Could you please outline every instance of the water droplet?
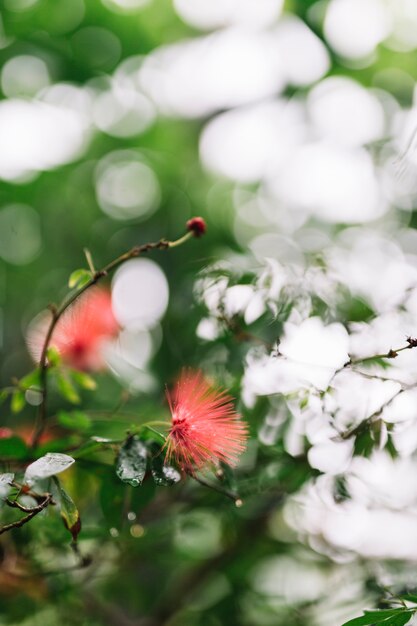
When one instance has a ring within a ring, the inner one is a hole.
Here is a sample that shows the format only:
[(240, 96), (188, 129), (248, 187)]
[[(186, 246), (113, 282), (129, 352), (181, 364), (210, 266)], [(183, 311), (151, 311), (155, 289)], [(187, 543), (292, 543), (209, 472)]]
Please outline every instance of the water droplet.
[(235, 500), (235, 505), (238, 509), (239, 508), (243, 506), (243, 502), (242, 499), (239, 498)]
[(128, 511), (127, 517), (129, 521), (134, 521), (136, 518), (137, 517), (135, 512), (131, 511), (129, 513)]
[(141, 537), (145, 534), (145, 530), (144, 527), (139, 524), (134, 524), (130, 529), (130, 533), (132, 537), (136, 538), (140, 538)]
[(113, 528), (110, 528), (109, 532), (112, 537), (115, 538), (119, 536), (119, 532), (116, 528), (112, 527)]

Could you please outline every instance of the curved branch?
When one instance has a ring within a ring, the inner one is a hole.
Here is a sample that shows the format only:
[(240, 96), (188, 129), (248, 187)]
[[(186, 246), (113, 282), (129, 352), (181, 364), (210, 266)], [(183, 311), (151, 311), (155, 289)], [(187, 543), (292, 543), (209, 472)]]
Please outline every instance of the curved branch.
[(7, 505), (13, 508), (18, 508), (18, 509), (28, 513), (27, 515), (19, 520), (17, 520), (0, 528), (0, 535), (15, 528), (21, 527), (31, 520), (34, 517), (49, 506), (52, 502), (52, 494), (47, 493), (42, 501), (36, 506), (32, 508), (24, 507), (18, 503), (10, 500), (6, 500)]
[(163, 250), (179, 246), (195, 235), (190, 229), (187, 233), (177, 240), (171, 241), (164, 239), (134, 247), (127, 252), (121, 255), (109, 263), (100, 270), (94, 272), (89, 281), (74, 293), (70, 293), (63, 301), (59, 307), (50, 306), (52, 318), (47, 331), (43, 345), (39, 364), (40, 376), (40, 383), (42, 399), (38, 409), (37, 426), (34, 433), (31, 445), (32, 449), (36, 447), (45, 429), (47, 417), (47, 397), (48, 393), (47, 382), (47, 376), (48, 364), (47, 355), (54, 331), (60, 319), (66, 310), (85, 292), (90, 288), (95, 285), (103, 278), (126, 261), (139, 256), (152, 250), (158, 249)]

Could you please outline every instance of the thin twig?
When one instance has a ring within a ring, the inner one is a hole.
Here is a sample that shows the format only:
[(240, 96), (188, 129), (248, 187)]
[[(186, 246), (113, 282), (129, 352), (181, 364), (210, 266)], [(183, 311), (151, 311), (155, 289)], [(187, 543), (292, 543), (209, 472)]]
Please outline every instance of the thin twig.
[(48, 393), (47, 380), (48, 363), (47, 354), (52, 338), (53, 333), (57, 324), (64, 313), (83, 293), (96, 284), (104, 277), (126, 261), (149, 251), (158, 249), (163, 250), (181, 245), (193, 236), (193, 232), (188, 232), (176, 241), (169, 241), (163, 238), (157, 242), (152, 242), (134, 247), (127, 252), (121, 255), (109, 263), (100, 270), (94, 272), (90, 280), (77, 291), (69, 294), (63, 301), (59, 307), (50, 307), (52, 314), (52, 318), (47, 331), (42, 349), (39, 365), (40, 375), (40, 384), (42, 399), (38, 409), (37, 424), (32, 441), (31, 446), (33, 449), (37, 446), (46, 426), (47, 416), (47, 397)]
[(227, 497), (233, 501), (237, 507), (242, 506), (242, 501), (237, 493), (232, 492), (225, 489), (213, 483), (207, 481), (195, 475), (190, 473), (189, 476), (201, 485), (213, 490), (218, 493)]
[(19, 520), (17, 520), (0, 528), (0, 535), (15, 528), (21, 527), (24, 525), (43, 510), (48, 507), (48, 505), (52, 503), (52, 494), (47, 493), (44, 498), (40, 503), (40, 504), (32, 508), (28, 509), (19, 504), (12, 501), (7, 500), (8, 505), (19, 509), (26, 512), (29, 511), (28, 515), (27, 515)]
[(96, 271), (91, 253), (88, 248), (84, 248), (84, 253), (90, 270), (94, 275), (96, 272)]
[(345, 369), (352, 366), (366, 363), (377, 360), (386, 359), (393, 359), (397, 357), (400, 352), (417, 347), (417, 339), (411, 337), (407, 337), (407, 345), (401, 347), (397, 349), (390, 349), (388, 352), (380, 354), (372, 355), (364, 357), (360, 357), (356, 359), (351, 358), (335, 371), (331, 378), (329, 382), (328, 387), (330, 387), (332, 382), (336, 376), (340, 373)]

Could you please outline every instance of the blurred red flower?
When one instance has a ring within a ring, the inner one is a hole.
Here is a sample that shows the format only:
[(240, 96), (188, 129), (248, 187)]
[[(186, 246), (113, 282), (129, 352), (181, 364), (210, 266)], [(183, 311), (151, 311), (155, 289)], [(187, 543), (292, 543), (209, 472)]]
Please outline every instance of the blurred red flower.
[(167, 438), (167, 457), (168, 461), (174, 460), (181, 469), (190, 473), (211, 463), (216, 464), (221, 461), (232, 466), (237, 464), (239, 455), (244, 451), (248, 434), (246, 424), (240, 421), (239, 416), (234, 410), (233, 398), (224, 391), (219, 391), (212, 388), (200, 371), (183, 370), (172, 394), (168, 392), (167, 396), (172, 416), (172, 425)]
[[(96, 371), (102, 369), (105, 365), (102, 350), (105, 341), (114, 338), (120, 329), (113, 313), (111, 302), (111, 295), (107, 290), (95, 287), (81, 296), (67, 309), (59, 320), (53, 333), (50, 345), (58, 351), (64, 363), (75, 369), (86, 371)], [(38, 362), (41, 356), (43, 344), (50, 321), (50, 315), (44, 314), (39, 318), (35, 319), (29, 328), (27, 339), (28, 348), (34, 360)]]

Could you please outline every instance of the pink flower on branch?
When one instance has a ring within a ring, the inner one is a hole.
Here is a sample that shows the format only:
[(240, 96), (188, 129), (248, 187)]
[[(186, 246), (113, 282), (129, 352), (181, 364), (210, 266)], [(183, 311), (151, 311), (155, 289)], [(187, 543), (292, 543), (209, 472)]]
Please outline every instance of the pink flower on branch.
[(233, 398), (224, 391), (214, 390), (205, 379), (200, 371), (194, 372), (184, 369), (172, 393), (166, 392), (172, 416), (172, 424), (167, 439), (167, 456), (168, 462), (174, 460), (179, 467), (189, 473), (210, 464), (216, 465), (221, 461), (231, 466), (235, 466), (241, 453), (245, 450), (248, 433), (246, 424), (241, 421), (233, 406)]
[[(101, 369), (105, 366), (102, 349), (105, 342), (117, 336), (119, 327), (113, 313), (110, 293), (104, 289), (94, 287), (84, 294), (69, 307), (59, 320), (54, 330), (50, 344), (60, 355), (64, 363), (73, 368), (84, 371), (96, 371)], [(47, 331), (51, 320), (50, 315), (44, 315), (39, 319), (35, 320), (29, 329), (27, 339), (29, 351), (37, 363), (40, 359)]]

